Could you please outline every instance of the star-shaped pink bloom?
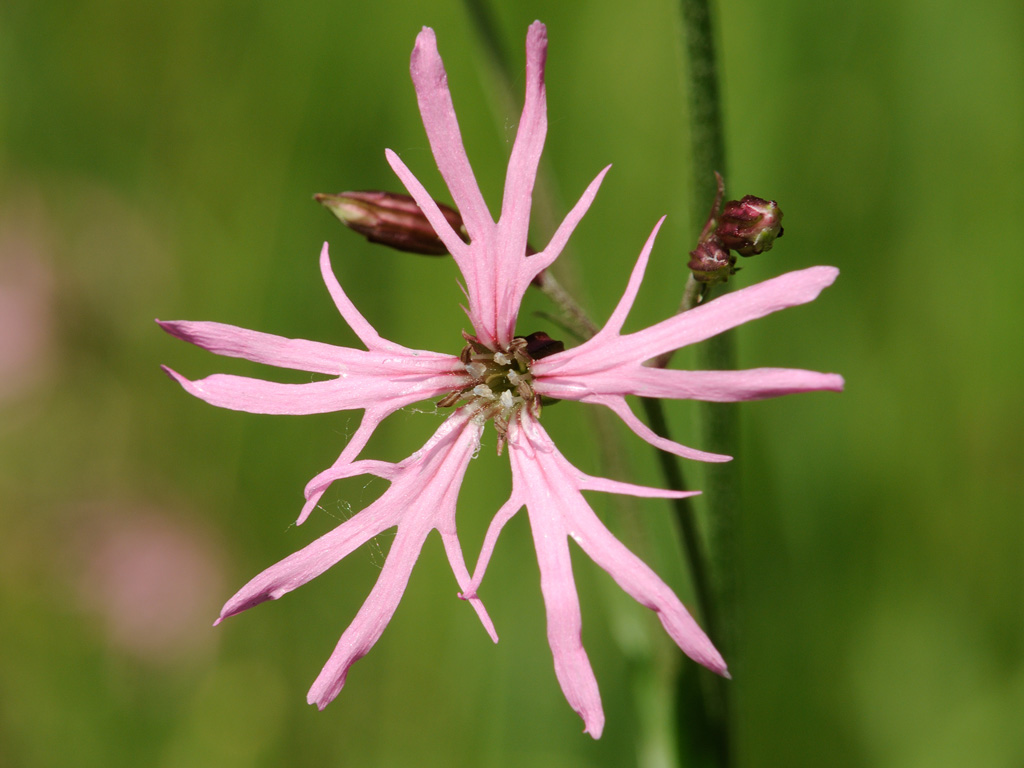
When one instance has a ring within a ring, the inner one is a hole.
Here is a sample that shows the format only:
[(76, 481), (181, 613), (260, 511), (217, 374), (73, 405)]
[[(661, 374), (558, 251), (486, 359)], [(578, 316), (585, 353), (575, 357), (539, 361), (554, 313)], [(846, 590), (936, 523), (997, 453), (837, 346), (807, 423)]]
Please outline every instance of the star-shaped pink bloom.
[[(644, 246), (617, 308), (598, 334), (576, 348), (556, 352), (533, 337), (516, 337), (515, 326), (522, 297), (535, 276), (554, 262), (594, 198), (608, 168), (598, 173), (542, 252), (526, 255), (532, 192), (546, 132), (544, 76), (547, 43), (545, 26), (536, 21), (528, 31), (525, 105), (508, 167), (501, 214), (496, 223), (487, 209), (466, 156), (433, 31), (424, 27), (413, 49), (411, 71), (424, 124), (437, 165), (463, 218), (469, 244), (454, 231), (424, 188), (396, 154), (388, 150), (387, 159), (447, 247), (463, 275), (474, 333), (459, 356), (412, 350), (381, 338), (350, 302), (331, 271), (326, 244), (321, 254), (321, 272), (338, 310), (368, 349), (362, 350), (283, 338), (212, 322), (161, 322), (164, 330), (216, 353), (332, 376), (329, 380), (303, 384), (283, 384), (220, 374), (193, 382), (167, 369), (187, 391), (215, 405), (249, 412), (294, 414), (363, 409), (362, 423), (335, 463), (308, 483), (301, 524), (333, 480), (361, 474), (376, 474), (392, 483), (378, 500), (324, 536), (255, 577), (224, 605), (221, 619), (288, 592), (314, 578), (372, 537), (393, 526), (398, 531), (377, 582), (308, 694), (308, 700), (323, 708), (342, 690), (349, 667), (372, 648), (395, 611), (427, 534), (438, 529), (462, 597), (470, 601), (493, 640), (498, 637), (477, 593), (501, 529), (519, 509), (526, 507), (534, 537), (556, 675), (568, 701), (584, 720), (586, 733), (599, 738), (605, 723), (597, 684), (580, 638), (582, 620), (569, 557), (571, 538), (633, 598), (656, 612), (671, 637), (687, 655), (717, 673), (728, 675), (724, 660), (669, 587), (602, 525), (582, 495), (583, 490), (668, 498), (692, 495), (592, 477), (575, 468), (560, 454), (539, 422), (541, 396), (600, 404), (612, 409), (641, 439), (677, 455), (713, 462), (730, 458), (693, 449), (657, 436), (630, 411), (624, 396), (739, 401), (816, 390), (842, 390), (841, 376), (800, 370), (684, 371), (645, 367), (643, 362), (777, 310), (811, 301), (838, 276), (834, 268), (818, 267), (791, 273), (730, 294), (633, 334), (620, 333), (639, 288), (660, 221)], [(512, 495), (492, 520), (473, 576), (469, 574), (456, 533), (455, 510), (458, 489), (487, 421), (493, 421), (501, 446), (507, 446), (513, 477)], [(431, 397), (456, 408), (422, 449), (398, 464), (357, 458), (376, 426), (395, 410)]]

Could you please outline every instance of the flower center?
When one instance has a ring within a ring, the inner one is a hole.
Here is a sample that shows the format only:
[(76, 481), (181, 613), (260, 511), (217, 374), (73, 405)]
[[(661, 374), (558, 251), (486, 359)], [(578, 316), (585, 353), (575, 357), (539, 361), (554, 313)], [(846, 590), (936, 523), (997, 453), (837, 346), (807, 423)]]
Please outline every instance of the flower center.
[(480, 424), (492, 419), (498, 436), (498, 450), (500, 454), (507, 437), (508, 425), (521, 408), (527, 407), (535, 417), (540, 417), (541, 399), (532, 388), (533, 378), (530, 368), (533, 361), (562, 350), (564, 345), (541, 331), (525, 337), (515, 337), (505, 349), (493, 350), (474, 337), (464, 333), (467, 343), (460, 354), (460, 358), (470, 379), (468, 383), (450, 393), (438, 402), (441, 407), (462, 406), (470, 408), (475, 421)]

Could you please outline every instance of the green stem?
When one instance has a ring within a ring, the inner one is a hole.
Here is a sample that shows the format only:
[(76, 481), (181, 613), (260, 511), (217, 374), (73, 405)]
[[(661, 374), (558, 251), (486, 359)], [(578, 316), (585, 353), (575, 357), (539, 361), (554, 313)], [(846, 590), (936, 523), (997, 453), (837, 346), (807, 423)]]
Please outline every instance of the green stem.
[[(726, 174), (724, 131), (721, 114), (718, 77), (710, 0), (681, 0), (688, 74), (692, 176), (690, 188), (690, 205), (695, 228), (703, 225), (709, 201), (713, 200), (717, 190), (716, 172)], [(739, 503), (738, 475), (732, 463), (708, 464), (704, 473), (703, 498), (710, 536), (716, 626), (713, 639), (735, 670), (735, 617), (737, 596), (734, 552)], [(702, 449), (734, 455), (739, 433), (736, 405), (732, 404), (700, 403)], [(724, 333), (709, 340), (695, 348), (697, 369), (720, 370), (736, 368), (732, 333)], [(730, 724), (731, 720), (730, 686), (724, 682), (718, 688), (721, 694), (722, 739), (716, 750), (719, 765), (729, 765), (731, 758)]]
[(559, 283), (550, 270), (544, 269), (535, 279), (533, 284), (549, 297), (562, 310), (564, 324), (582, 340), (589, 339), (597, 333), (598, 329), (585, 311), (565, 288)]
[(722, 124), (716, 59), (710, 5), (710, 0), (681, 0), (689, 81), (690, 134), (692, 163), (692, 190), (690, 205), (694, 224), (703, 226), (708, 205), (714, 198), (717, 190), (716, 171), (725, 176), (725, 156), (724, 133)]
[[(708, 631), (712, 636), (716, 635), (717, 619), (706, 553), (703, 545), (695, 508), (690, 497), (669, 500), (675, 515), (680, 532), (690, 575), (697, 601), (699, 613), (703, 616)], [(669, 488), (680, 490), (686, 487), (681, 466), (677, 457), (657, 448), (655, 452), (662, 473)], [(642, 402), (650, 428), (660, 436), (671, 439), (661, 400), (644, 398)]]

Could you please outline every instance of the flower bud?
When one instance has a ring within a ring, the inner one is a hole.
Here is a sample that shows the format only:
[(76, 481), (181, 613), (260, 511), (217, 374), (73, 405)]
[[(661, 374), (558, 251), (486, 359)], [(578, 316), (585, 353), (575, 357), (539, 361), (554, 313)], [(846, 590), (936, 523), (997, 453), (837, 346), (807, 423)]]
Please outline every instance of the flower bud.
[(776, 201), (767, 201), (751, 195), (747, 195), (738, 201), (728, 201), (721, 212), (715, 233), (725, 247), (733, 250), (745, 257), (759, 254), (770, 249), (776, 238), (782, 236), (783, 230), (781, 223), (782, 213)]
[(690, 252), (691, 258), (687, 265), (693, 274), (693, 278), (699, 282), (712, 285), (726, 281), (736, 271), (735, 266), (736, 259), (723, 244), (716, 234), (710, 234), (700, 240), (696, 249)]
[[(326, 207), (344, 224), (364, 236), (371, 242), (383, 244), (398, 250), (427, 255), (446, 255), (448, 251), (413, 198), (407, 195), (380, 191), (352, 191), (335, 195), (327, 194), (316, 194), (313, 198)], [(456, 232), (465, 239), (461, 215), (451, 207), (438, 203), (438, 207)]]

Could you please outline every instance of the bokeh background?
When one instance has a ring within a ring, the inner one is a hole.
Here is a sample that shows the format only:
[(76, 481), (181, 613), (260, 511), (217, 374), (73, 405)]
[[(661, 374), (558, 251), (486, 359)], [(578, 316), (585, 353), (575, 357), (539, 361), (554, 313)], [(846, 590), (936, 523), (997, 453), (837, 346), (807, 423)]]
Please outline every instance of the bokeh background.
[[(506, 112), (481, 42), (462, 3), (193, 0), (8, 0), (0, 6), (0, 766), (615, 766), (659, 764), (635, 739), (652, 722), (637, 675), (651, 656), (678, 665), (645, 610), (629, 603), (585, 557), (576, 563), (588, 646), (603, 692), (609, 726), (594, 743), (559, 693), (546, 644), (536, 568), (525, 516), (507, 528), (482, 590), (503, 641), (493, 647), (460, 600), (437, 539), (430, 539), (394, 622), (325, 713), (304, 705), (305, 692), (377, 576), (389, 543), (383, 537), (296, 593), (211, 629), (220, 604), (254, 574), (350, 516), (382, 489), (361, 479), (338, 485), (306, 526), (293, 526), (306, 480), (333, 460), (358, 421), (357, 412), (292, 418), (223, 412), (189, 397), (158, 370), (163, 362), (194, 378), (218, 371), (278, 375), (194, 349), (161, 333), (152, 318), (214, 319), (285, 335), (354, 345), (317, 276), (319, 244), (331, 241), (335, 269), (351, 297), (384, 335), (413, 347), (459, 352), (463, 320), (453, 264), (388, 252), (349, 233), (310, 198), (314, 192), (398, 187), (382, 153), (395, 148), (438, 198), (449, 199), (431, 161), (408, 75), (408, 55), (421, 24), (436, 28), (470, 156), (494, 211), (517, 116)], [(740, 647), (735, 665), (740, 766), (1019, 766), (1024, 764), (1024, 588), (1021, 243), (1024, 100), (1024, 7), (1019, 2), (723, 0), (717, 9), (732, 192), (779, 199), (787, 233), (771, 253), (744, 263), (737, 286), (813, 264), (836, 264), (843, 275), (816, 303), (756, 322), (739, 333), (740, 364), (803, 367), (844, 373), (848, 390), (743, 405)], [(535, 17), (549, 24), (547, 206), (532, 235), (540, 243), (603, 164), (616, 164), (560, 265), (596, 318), (606, 317), (652, 224), (668, 213), (632, 327), (662, 319), (676, 307), (697, 222), (688, 217), (688, 146), (679, 11), (670, 1), (552, 3), (494, 3), (500, 42), (520, 73), (525, 29)], [(607, 439), (621, 465), (603, 469), (584, 406), (560, 404), (544, 420), (569, 457), (588, 471), (659, 484), (650, 449), (614, 423)], [(624, 510), (597, 496), (593, 504), (692, 603), (666, 506), (651, 499)], [(460, 497), (460, 527), (470, 560), (510, 481), (489, 437)], [(419, 445), (443, 417), (428, 404), (393, 415), (367, 451), (396, 461)], [(699, 442), (692, 406), (673, 405), (669, 416), (680, 439)], [(546, 300), (530, 298), (520, 330), (549, 329)]]

